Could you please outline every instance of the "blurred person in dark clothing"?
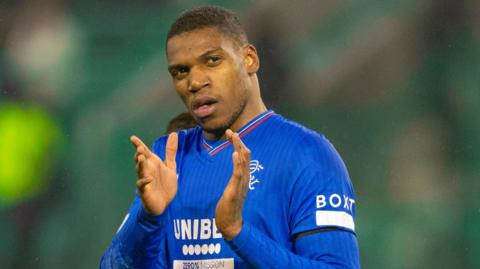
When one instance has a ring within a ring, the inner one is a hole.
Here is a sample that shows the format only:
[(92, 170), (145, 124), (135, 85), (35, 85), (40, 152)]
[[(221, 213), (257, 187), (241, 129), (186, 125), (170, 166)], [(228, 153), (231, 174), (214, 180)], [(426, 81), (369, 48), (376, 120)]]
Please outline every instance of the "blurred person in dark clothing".
[(187, 112), (182, 112), (170, 120), (167, 126), (166, 133), (168, 134), (173, 132), (177, 132), (179, 130), (189, 129), (194, 127), (198, 124), (197, 123), (191, 114)]

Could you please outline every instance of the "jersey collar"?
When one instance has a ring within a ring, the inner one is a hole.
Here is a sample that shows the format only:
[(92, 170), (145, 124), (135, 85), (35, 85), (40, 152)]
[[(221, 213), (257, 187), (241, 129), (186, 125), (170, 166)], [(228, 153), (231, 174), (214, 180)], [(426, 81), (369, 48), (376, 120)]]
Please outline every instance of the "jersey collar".
[[(248, 123), (241, 128), (238, 132), (240, 138), (244, 136), (250, 132), (262, 123), (275, 114), (273, 110), (267, 110), (259, 115), (253, 119)], [(231, 144), (228, 140), (206, 141), (202, 134), (202, 147), (207, 151), (210, 156), (214, 155)]]

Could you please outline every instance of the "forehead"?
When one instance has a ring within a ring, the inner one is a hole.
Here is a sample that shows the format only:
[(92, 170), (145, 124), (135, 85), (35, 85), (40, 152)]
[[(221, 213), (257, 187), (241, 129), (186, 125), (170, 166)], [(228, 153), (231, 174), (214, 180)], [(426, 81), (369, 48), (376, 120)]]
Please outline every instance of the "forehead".
[(229, 52), (234, 52), (234, 43), (230, 38), (223, 34), (215, 28), (209, 27), (182, 33), (174, 36), (167, 41), (167, 58), (170, 63), (180, 61), (188, 57), (197, 57), (208, 51), (220, 49)]

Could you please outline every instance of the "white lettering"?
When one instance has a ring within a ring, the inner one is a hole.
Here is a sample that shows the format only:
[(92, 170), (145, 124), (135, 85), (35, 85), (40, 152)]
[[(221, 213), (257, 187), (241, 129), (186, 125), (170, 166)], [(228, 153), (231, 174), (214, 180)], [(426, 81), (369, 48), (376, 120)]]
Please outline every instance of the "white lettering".
[(174, 231), (175, 237), (178, 241), (180, 238), (180, 221), (178, 219), (174, 219)]
[(189, 239), (191, 239), (191, 220), (189, 219), (181, 219), (181, 228), (182, 240)]
[(222, 234), (218, 230), (215, 223), (215, 219), (174, 219), (173, 221), (174, 235), (177, 240), (205, 240), (213, 238), (214, 239), (218, 239), (222, 238)]
[(316, 195), (316, 207), (317, 209), (321, 209), (327, 206), (327, 205), (333, 208), (339, 208), (343, 203), (343, 209), (348, 212), (353, 212), (353, 208), (355, 201), (355, 200), (350, 198), (348, 195), (334, 193), (330, 195)]
[(198, 239), (198, 230), (199, 224), (198, 226), (199, 222), (198, 219), (194, 219), (193, 222), (193, 238), (194, 240)]
[(200, 224), (200, 239), (209, 239), (211, 236), (211, 223), (210, 219), (201, 219)]
[(212, 231), (213, 235), (213, 238), (216, 239), (222, 238), (222, 235), (218, 230), (216, 226), (215, 219), (213, 219), (213, 227)]
[(316, 205), (317, 209), (320, 208), (322, 208), (326, 206), (326, 199), (325, 195), (317, 195), (316, 198)]
[(344, 209), (350, 210), (348, 203), (349, 198), (347, 197), (349, 196), (343, 195), (344, 199)]
[(173, 263), (173, 269), (233, 269), (234, 267), (234, 259), (232, 258), (224, 258), (220, 259), (216, 259), (194, 260), (174, 260)]
[[(341, 202), (341, 197), (337, 194), (332, 194), (329, 199), (329, 201), (330, 205), (334, 208), (338, 208), (341, 204), (342, 200)], [(334, 202), (334, 200), (335, 199), (338, 201)]]
[(353, 211), (353, 205), (355, 202), (355, 200), (350, 198), (349, 197), (350, 205), (350, 210)]

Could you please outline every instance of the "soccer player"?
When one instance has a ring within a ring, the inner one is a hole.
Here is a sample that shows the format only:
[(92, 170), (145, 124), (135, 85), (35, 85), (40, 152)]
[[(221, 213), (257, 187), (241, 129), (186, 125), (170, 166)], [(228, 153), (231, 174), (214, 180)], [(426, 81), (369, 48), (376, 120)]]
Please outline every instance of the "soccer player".
[(168, 68), (177, 91), (188, 110), (198, 123), (198, 127), (159, 137), (150, 150), (136, 135), (130, 138), (136, 150), (137, 192), (128, 214), (101, 260), (101, 268), (359, 268), (359, 256), (354, 224), (355, 196), (345, 165), (334, 148), (325, 137), (285, 118), (266, 108), (261, 98), (257, 74), (260, 64), (255, 47), (249, 43), (246, 35), (234, 14), (222, 8), (207, 6), (188, 11), (179, 16), (172, 25), (167, 37), (167, 50)]

